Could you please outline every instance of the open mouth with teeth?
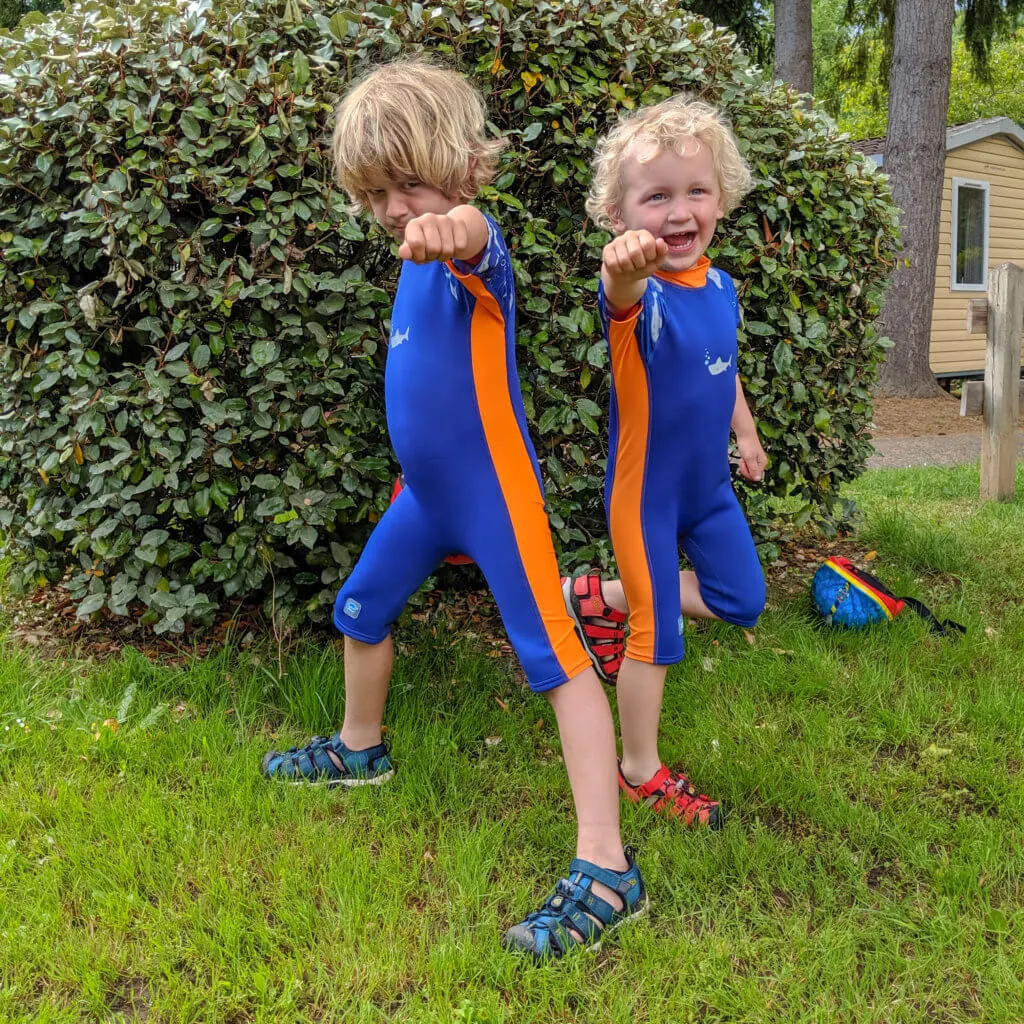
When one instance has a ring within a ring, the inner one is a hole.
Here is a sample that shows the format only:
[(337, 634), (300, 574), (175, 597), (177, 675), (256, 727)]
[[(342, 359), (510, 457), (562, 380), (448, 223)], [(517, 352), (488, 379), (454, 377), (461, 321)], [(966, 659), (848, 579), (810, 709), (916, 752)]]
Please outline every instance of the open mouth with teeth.
[(696, 231), (690, 231), (686, 232), (680, 232), (663, 236), (669, 248), (669, 255), (686, 255), (692, 252), (696, 247), (698, 239)]

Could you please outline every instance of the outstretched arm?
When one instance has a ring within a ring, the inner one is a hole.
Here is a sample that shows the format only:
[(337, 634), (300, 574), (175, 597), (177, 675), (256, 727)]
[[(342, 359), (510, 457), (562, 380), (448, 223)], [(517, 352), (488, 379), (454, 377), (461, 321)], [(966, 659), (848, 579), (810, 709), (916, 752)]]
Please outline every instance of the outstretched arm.
[(617, 237), (604, 247), (601, 274), (606, 303), (613, 315), (625, 313), (639, 302), (645, 291), (648, 277), (654, 274), (668, 253), (668, 246), (666, 242), (645, 230), (630, 230)]
[(399, 258), (421, 264), (429, 262), (454, 259), (472, 262), (485, 250), (488, 238), (488, 226), (484, 215), (472, 205), (460, 205), (445, 214), (428, 213), (413, 219), (406, 225), (403, 241), (398, 251)]

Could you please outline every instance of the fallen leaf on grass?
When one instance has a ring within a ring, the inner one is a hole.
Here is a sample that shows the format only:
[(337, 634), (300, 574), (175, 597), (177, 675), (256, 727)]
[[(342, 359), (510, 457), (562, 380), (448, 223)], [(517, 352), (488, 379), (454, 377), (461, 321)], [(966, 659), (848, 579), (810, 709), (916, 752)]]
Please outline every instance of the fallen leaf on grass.
[(743, 634), (748, 644), (752, 646), (756, 646), (756, 639), (753, 633), (748, 630), (743, 630)]
[(873, 550), (868, 552), (864, 555), (864, 561), (871, 561), (877, 559), (877, 550)]
[(713, 671), (714, 667), (714, 663), (710, 657), (704, 657), (702, 661), (702, 666), (704, 670), (709, 673)]
[(92, 728), (96, 730), (92, 734), (93, 740), (98, 742), (101, 738), (103, 729), (107, 729), (112, 733), (116, 733), (119, 727), (119, 722), (115, 719), (106, 719), (97, 727), (96, 723), (92, 723)]
[(951, 748), (938, 747), (935, 743), (933, 743), (923, 751), (923, 753), (937, 757), (944, 757), (949, 755), (953, 752)]
[(498, 736), (486, 736), (484, 742), (487, 747), (494, 747), (498, 745), (502, 742), (502, 737)]
[(501, 709), (506, 712), (508, 711), (508, 706), (507, 702), (506, 702), (496, 695), (494, 695), (494, 699)]

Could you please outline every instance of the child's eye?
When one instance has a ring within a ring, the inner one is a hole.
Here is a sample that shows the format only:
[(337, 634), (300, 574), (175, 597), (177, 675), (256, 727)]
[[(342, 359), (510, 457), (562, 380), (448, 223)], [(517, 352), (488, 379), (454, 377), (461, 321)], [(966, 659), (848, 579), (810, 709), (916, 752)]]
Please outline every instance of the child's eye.
[(707, 190), (702, 187), (696, 187), (691, 190), (691, 194), (695, 196), (701, 196), (705, 194)]
[(665, 193), (659, 192), (650, 195), (647, 200), (648, 202), (663, 201), (666, 197)]
[(417, 180), (409, 180), (404, 182), (403, 182), (401, 187), (405, 190), (410, 191), (418, 187), (423, 183)]

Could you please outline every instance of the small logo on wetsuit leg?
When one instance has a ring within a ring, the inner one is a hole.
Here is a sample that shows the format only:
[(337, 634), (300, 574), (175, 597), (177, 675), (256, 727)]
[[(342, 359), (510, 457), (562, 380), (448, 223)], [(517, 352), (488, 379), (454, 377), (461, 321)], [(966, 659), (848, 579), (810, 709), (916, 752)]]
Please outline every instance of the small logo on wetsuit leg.
[(678, 621), (678, 629), (679, 635), (684, 635), (684, 627), (685, 621), (683, 615), (680, 615)]
[(355, 619), (358, 618), (361, 611), (361, 604), (353, 598), (348, 598), (343, 607), (344, 614), (351, 618)]
[(397, 327), (393, 327), (391, 333), (389, 341), (389, 347), (393, 349), (399, 346), (409, 339), (410, 328), (407, 327), (404, 332), (398, 331)]

